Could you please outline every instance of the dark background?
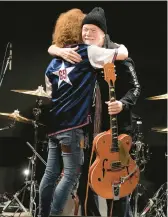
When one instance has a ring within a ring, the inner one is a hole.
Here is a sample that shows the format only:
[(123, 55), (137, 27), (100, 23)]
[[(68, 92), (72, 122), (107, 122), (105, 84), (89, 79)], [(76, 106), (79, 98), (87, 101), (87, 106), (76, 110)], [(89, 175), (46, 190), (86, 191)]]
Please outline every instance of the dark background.
[[(167, 100), (149, 101), (145, 99), (146, 97), (158, 95), (167, 93), (167, 2), (83, 2), (0, 2), (0, 68), (4, 57), (7, 42), (12, 42), (13, 48), (13, 62), (12, 71), (7, 70), (0, 92), (0, 112), (5, 112), (10, 113), (19, 108), (21, 115), (29, 118), (33, 118), (32, 109), (35, 105), (36, 97), (12, 92), (11, 89), (24, 89), (31, 90), (35, 89), (40, 85), (44, 85), (44, 72), (51, 59), (47, 51), (52, 39), (52, 34), (55, 22), (59, 14), (73, 8), (79, 8), (87, 13), (95, 7), (100, 5), (105, 11), (107, 20), (108, 32), (114, 42), (121, 43), (128, 48), (130, 57), (134, 60), (138, 77), (143, 91), (133, 112), (142, 117), (143, 123), (144, 142), (149, 145), (152, 155), (145, 172), (146, 179), (155, 184), (156, 188), (166, 181), (166, 159), (165, 155), (166, 151), (167, 134), (152, 132), (150, 128), (159, 126), (166, 127), (167, 123)], [(26, 157), (32, 154), (30, 149), (25, 142), (28, 141), (33, 144), (33, 126), (21, 123), (18, 123), (15, 129), (0, 131), (0, 168), (22, 168), (27, 162)], [(14, 191), (17, 187), (13, 184), (3, 187), (0, 193), (4, 191)], [(0, 129), (10, 123), (9, 120), (0, 117)], [(46, 158), (46, 148), (42, 151), (43, 144), (39, 144), (38, 150)], [(45, 142), (45, 129), (40, 128), (41, 140)], [(8, 172), (6, 179), (15, 180)], [(14, 176), (22, 177), (20, 169)]]

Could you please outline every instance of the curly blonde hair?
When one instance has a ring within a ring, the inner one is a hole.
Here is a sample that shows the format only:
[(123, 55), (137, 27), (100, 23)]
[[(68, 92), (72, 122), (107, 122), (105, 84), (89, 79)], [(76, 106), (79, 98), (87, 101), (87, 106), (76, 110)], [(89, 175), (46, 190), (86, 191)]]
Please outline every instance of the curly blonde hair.
[(67, 45), (75, 44), (77, 43), (81, 43), (82, 41), (82, 22), (85, 16), (85, 14), (79, 9), (74, 8), (66, 12), (61, 14), (57, 20), (55, 26), (54, 31), (52, 37), (53, 40), (52, 43), (57, 45), (59, 47), (64, 47)]

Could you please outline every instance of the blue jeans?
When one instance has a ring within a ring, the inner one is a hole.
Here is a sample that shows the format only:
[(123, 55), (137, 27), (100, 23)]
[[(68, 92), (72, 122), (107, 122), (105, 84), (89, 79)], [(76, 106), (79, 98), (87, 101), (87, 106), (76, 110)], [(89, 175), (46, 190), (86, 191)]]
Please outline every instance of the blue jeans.
[[(69, 195), (71, 192), (73, 187), (78, 180), (83, 159), (83, 150), (80, 146), (81, 142), (83, 142), (84, 137), (82, 129), (72, 129), (74, 130), (67, 131), (53, 136), (49, 138), (49, 150), (46, 169), (43, 177), (40, 184), (39, 193), (39, 217), (47, 217), (50, 215), (57, 215), (61, 214), (63, 210)], [(62, 170), (62, 164), (63, 162), (63, 167), (64, 175), (56, 186), (56, 183), (61, 174)]]

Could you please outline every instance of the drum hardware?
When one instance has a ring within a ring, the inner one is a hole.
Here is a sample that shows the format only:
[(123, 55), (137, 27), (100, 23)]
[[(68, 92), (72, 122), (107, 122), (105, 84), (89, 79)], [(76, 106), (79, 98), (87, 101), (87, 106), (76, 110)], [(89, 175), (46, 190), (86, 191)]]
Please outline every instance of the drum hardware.
[(164, 99), (168, 99), (168, 93), (165, 94), (156, 96), (154, 96), (146, 98), (148, 100), (157, 100)]
[(155, 127), (151, 129), (153, 131), (163, 133), (168, 133), (168, 128), (156, 127)]
[[(29, 162), (27, 171), (31, 171), (30, 176), (27, 174), (25, 178), (25, 184), (22, 188), (22, 189), (15, 193), (11, 199), (7, 203), (4, 207), (2, 212), (4, 213), (8, 206), (14, 201), (18, 202), (19, 208), (20, 209), (21, 209), (25, 212), (29, 212), (32, 216), (36, 216), (36, 210), (37, 210), (35, 201), (36, 195), (38, 191), (37, 181), (35, 180), (36, 166), (36, 157), (38, 157), (46, 166), (46, 163), (42, 157), (37, 153), (38, 135), (38, 128), (41, 124), (41, 126), (46, 126), (38, 122), (41, 112), (42, 101), (41, 97), (45, 97), (49, 98), (45, 91), (44, 91), (42, 86), (39, 86), (37, 90), (33, 91), (27, 91), (13, 90), (13, 91), (21, 93), (33, 95), (38, 96), (37, 100), (36, 101), (36, 106), (33, 110), (34, 120), (29, 119), (24, 117), (20, 115), (20, 111), (16, 110), (12, 113), (0, 113), (0, 115), (8, 118), (13, 120), (14, 122), (14, 123), (2, 129), (8, 129), (15, 126), (16, 121), (26, 123), (33, 124), (34, 130), (34, 147), (28, 142), (25, 143), (30, 147), (33, 152), (33, 153), (32, 157), (28, 158)], [(22, 196), (22, 201), (24, 200), (25, 190), (30, 190), (30, 194), (29, 209), (26, 209), (25, 207), (19, 199), (20, 194), (23, 193)]]
[(150, 154), (149, 150), (149, 146), (143, 142), (144, 137), (141, 129), (142, 127), (142, 120), (141, 120), (138, 118), (136, 122), (136, 126), (134, 139), (133, 144), (132, 151), (131, 155), (133, 155), (136, 162), (139, 167), (141, 172), (143, 172), (145, 170), (145, 166), (150, 159), (151, 152)]
[(41, 98), (38, 98), (36, 101), (36, 106), (37, 107), (33, 108), (33, 113), (35, 120), (34, 122), (33, 120), (34, 132), (34, 149), (29, 142), (26, 142), (26, 144), (30, 147), (33, 152), (34, 153), (32, 157), (29, 158), (29, 165), (28, 170), (29, 170), (31, 166), (31, 175), (29, 183), (30, 183), (30, 195), (29, 212), (35, 217), (36, 215), (36, 211), (37, 209), (35, 200), (36, 196), (36, 194), (38, 191), (38, 187), (37, 182), (35, 178), (36, 170), (36, 157), (38, 157), (46, 166), (46, 163), (42, 157), (37, 153), (38, 137), (38, 123), (41, 112), (42, 101)]
[(142, 197), (144, 194), (146, 199), (147, 197), (146, 202), (148, 198), (149, 198), (147, 193), (147, 189), (140, 183), (138, 183), (138, 184), (134, 191), (131, 195), (129, 199), (130, 201), (133, 200), (133, 202), (132, 213), (133, 217), (140, 217), (140, 210), (138, 209), (139, 207), (138, 205), (140, 197)]
[[(164, 183), (156, 192), (153, 197), (154, 198), (150, 198), (148, 203), (143, 210), (140, 215), (140, 217), (166, 217), (167, 207), (167, 200), (168, 192), (167, 185), (168, 183)], [(148, 99), (146, 100), (155, 100), (168, 99), (168, 93), (165, 94), (151, 97), (146, 98)], [(153, 127), (151, 130), (155, 132), (164, 133), (168, 133), (168, 128), (158, 127)], [(167, 155), (165, 152), (165, 157), (167, 157)]]
[[(135, 133), (134, 137), (132, 151), (131, 155), (132, 155), (138, 166), (140, 170), (140, 172), (143, 172), (147, 163), (150, 159), (151, 152), (150, 154), (149, 150), (149, 146), (143, 142), (144, 137), (142, 131), (142, 119), (138, 116), (137, 115), (136, 121), (136, 125), (134, 135)], [(138, 204), (139, 197), (143, 195), (143, 194), (148, 191), (146, 189), (142, 184), (138, 183), (137, 187), (131, 195), (130, 200), (132, 199), (133, 201), (133, 216), (135, 217), (139, 217)]]
[[(11, 48), (12, 44), (9, 42), (8, 42), (6, 47), (5, 54), (1, 70), (0, 75), (0, 88), (2, 85), (2, 83), (7, 69), (9, 68), (9, 70), (11, 70), (11, 66), (12, 56), (12, 52)], [(7, 57), (5, 68), (4, 66), (7, 50), (8, 48), (10, 48), (10, 50), (8, 58)]]
[(9, 199), (9, 198), (6, 193), (6, 191), (4, 194), (0, 194), (0, 214), (3, 208), (6, 204), (6, 203)]
[(46, 167), (47, 163), (46, 162), (38, 153), (29, 142), (26, 142), (26, 143), (31, 149), (34, 153), (41, 161)]
[(161, 186), (156, 192), (153, 197), (154, 198), (150, 198), (148, 204), (146, 205), (144, 209), (140, 215), (140, 217), (166, 217), (167, 207), (167, 198), (168, 194), (167, 183), (165, 183), (161, 185)]
[(39, 87), (35, 90), (10, 90), (14, 92), (21, 93), (31, 95), (37, 96), (40, 97), (51, 98), (44, 90), (43, 86), (41, 85), (42, 86), (37, 86)]
[(4, 194), (0, 194), (0, 203), (4, 203), (9, 200), (9, 197), (6, 192)]
[[(35, 120), (31, 120), (23, 117), (21, 116), (20, 115), (18, 110), (15, 110), (14, 113), (10, 114), (6, 113), (0, 113), (0, 115), (3, 115), (13, 119), (16, 121), (33, 124), (34, 130), (34, 147), (28, 142), (25, 143), (30, 147), (33, 152), (33, 153), (32, 157), (29, 158), (28, 171), (31, 171), (30, 175), (30, 179), (29, 181), (28, 174), (27, 175), (25, 179), (25, 186), (23, 186), (21, 190), (20, 190), (14, 194), (12, 199), (8, 201), (6, 205), (3, 209), (3, 214), (7, 208), (12, 202), (16, 200), (19, 205), (19, 206), (24, 212), (28, 212), (33, 216), (35, 217), (36, 215), (36, 211), (37, 209), (35, 200), (36, 196), (36, 194), (38, 191), (38, 187), (37, 182), (35, 178), (36, 168), (36, 160), (37, 156), (46, 166), (46, 163), (42, 157), (37, 153), (38, 136), (38, 132), (39, 122), (38, 124), (39, 117), (41, 113), (42, 100), (39, 97), (36, 101), (36, 106), (37, 107), (33, 108), (33, 113)], [(19, 199), (18, 197), (22, 192), (22, 202), (24, 199), (25, 191), (28, 190), (30, 191), (29, 205), (29, 209), (26, 209), (25, 207)], [(44, 124), (39, 124), (42, 125)]]
[[(15, 213), (20, 209), (25, 212), (28, 213), (29, 213), (33, 216), (37, 215), (36, 214), (36, 205), (35, 201), (36, 193), (38, 192), (38, 188), (37, 183), (35, 179), (35, 156), (37, 156), (46, 166), (46, 163), (42, 157), (40, 156), (29, 142), (26, 142), (26, 144), (30, 147), (34, 154), (33, 156), (28, 158), (29, 160), (29, 162), (27, 170), (30, 171), (31, 171), (30, 176), (30, 181), (29, 179), (29, 175), (28, 173), (25, 177), (25, 185), (18, 191), (13, 195), (11, 199), (7, 202), (2, 211), (2, 215), (4, 213), (9, 206), (9, 205), (15, 201), (16, 201), (19, 206)], [(25, 197), (25, 192), (26, 190), (30, 191), (30, 198), (29, 209), (25, 208), (25, 206), (23, 205), (24, 195)], [(23, 193), (22, 197), (22, 201), (18, 198), (21, 194), (22, 193)]]
[[(13, 113), (0, 113), (0, 116), (7, 118), (14, 121), (14, 122), (5, 128), (6, 129), (9, 127), (10, 128), (14, 127), (17, 120), (17, 122), (19, 122), (31, 124), (33, 124), (34, 126), (35, 122), (35, 121), (31, 119), (26, 118), (20, 115), (20, 111), (17, 109), (16, 111), (15, 109)], [(45, 125), (36, 121), (37, 126), (38, 125), (45, 126)]]
[(0, 131), (7, 130), (15, 127), (15, 125), (16, 121), (14, 119), (13, 123), (9, 124), (9, 125), (2, 128), (0, 128)]

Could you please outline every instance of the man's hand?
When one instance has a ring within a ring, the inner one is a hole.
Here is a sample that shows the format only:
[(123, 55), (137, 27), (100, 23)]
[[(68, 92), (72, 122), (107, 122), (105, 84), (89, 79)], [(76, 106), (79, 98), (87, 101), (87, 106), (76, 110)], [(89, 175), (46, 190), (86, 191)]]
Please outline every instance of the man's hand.
[(74, 47), (76, 48), (60, 48), (60, 57), (61, 57), (65, 60), (73, 64), (82, 61), (81, 57), (76, 51), (78, 48), (78, 46)]
[(77, 63), (81, 61), (82, 61), (81, 57), (76, 51), (78, 48), (78, 46), (77, 46), (73, 48), (60, 48), (55, 45), (51, 45), (48, 50), (49, 53), (54, 56), (58, 56), (63, 58), (65, 60), (73, 64)]
[(108, 106), (108, 113), (111, 115), (117, 114), (121, 112), (123, 108), (123, 105), (121, 101), (118, 101), (116, 100), (112, 102), (109, 101), (105, 102)]

